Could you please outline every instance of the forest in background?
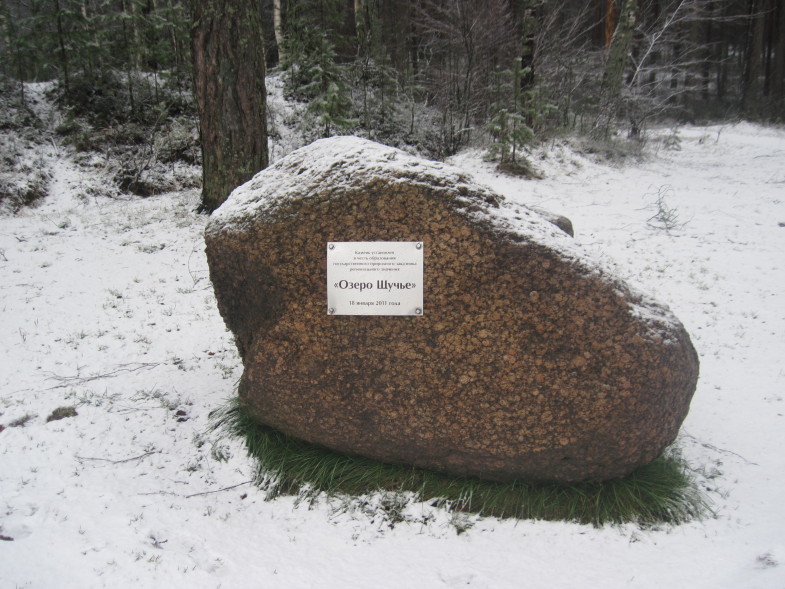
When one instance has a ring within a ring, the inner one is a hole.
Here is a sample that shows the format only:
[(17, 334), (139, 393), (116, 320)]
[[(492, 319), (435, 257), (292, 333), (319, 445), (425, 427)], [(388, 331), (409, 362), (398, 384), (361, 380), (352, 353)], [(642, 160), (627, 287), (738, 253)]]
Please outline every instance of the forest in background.
[[(778, 0), (302, 0), (243, 0), (227, 5), (249, 7), (260, 14), (263, 34), (263, 41), (268, 72), (280, 71), (286, 96), (302, 105), (297, 120), (267, 121), (273, 140), (285, 125), (296, 126), (305, 140), (348, 132), (438, 158), (447, 157), (467, 145), (479, 145), (513, 171), (526, 162), (525, 149), (540, 140), (568, 132), (605, 142), (614, 137), (641, 139), (649, 125), (744, 119), (777, 123), (785, 119), (785, 6)], [(192, 91), (194, 75), (190, 48), (194, 13), (211, 0), (5, 0), (0, 7), (0, 58), (4, 103), (17, 106), (16, 117), (4, 116), (0, 126), (8, 128), (25, 124), (25, 82), (54, 81), (54, 97), (63, 114), (56, 134), (81, 151), (133, 151), (128, 168), (115, 175), (119, 189), (142, 195), (156, 192), (142, 180), (153, 159), (199, 163), (198, 124)]]

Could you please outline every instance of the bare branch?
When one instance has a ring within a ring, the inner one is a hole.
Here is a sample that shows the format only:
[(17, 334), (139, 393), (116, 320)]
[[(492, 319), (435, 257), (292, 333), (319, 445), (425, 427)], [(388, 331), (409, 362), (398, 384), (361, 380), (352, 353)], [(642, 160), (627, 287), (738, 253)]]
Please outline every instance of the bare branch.
[(52, 375), (47, 379), (58, 381), (61, 383), (45, 390), (52, 390), (65, 387), (82, 384), (96, 380), (115, 377), (122, 373), (151, 369), (160, 365), (162, 363), (131, 363), (129, 364), (123, 364), (114, 370), (107, 373), (97, 374), (82, 377), (78, 375), (72, 376), (62, 376), (50, 373)]
[(243, 485), (249, 484), (253, 482), (253, 480), (249, 480), (234, 485), (214, 490), (196, 493), (184, 496), (185, 498), (189, 498), (221, 492), (233, 489)]
[(105, 458), (97, 457), (88, 457), (76, 456), (77, 459), (81, 461), (87, 460), (94, 461), (99, 461), (108, 462), (111, 464), (119, 464), (129, 462), (135, 460), (139, 460), (153, 454), (157, 453), (157, 451), (150, 451), (143, 454), (136, 456), (124, 459), (118, 460), (114, 460)]

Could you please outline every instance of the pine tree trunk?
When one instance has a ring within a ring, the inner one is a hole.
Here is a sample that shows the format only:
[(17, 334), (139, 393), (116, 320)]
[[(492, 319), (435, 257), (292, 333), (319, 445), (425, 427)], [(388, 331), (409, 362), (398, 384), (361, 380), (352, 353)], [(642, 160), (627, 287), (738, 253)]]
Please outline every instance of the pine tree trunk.
[(608, 98), (616, 98), (620, 94), (624, 71), (628, 60), (636, 17), (637, 0), (624, 0), (617, 26), (610, 45), (602, 83), (602, 91)]
[(367, 23), (365, 22), (363, 0), (353, 0), (353, 10), (356, 28), (359, 36), (361, 28), (367, 27)]
[(774, 107), (774, 115), (785, 116), (785, 6), (780, 2), (776, 8), (777, 12), (776, 16), (775, 25), (776, 36), (774, 44), (774, 58), (772, 70), (771, 96)]
[(604, 25), (604, 46), (607, 51), (611, 46), (613, 37), (617, 28), (617, 24), (615, 20), (616, 14), (615, 0), (606, 0), (605, 4)]
[(344, 42), (353, 49), (352, 55), (346, 55), (350, 59), (356, 58), (356, 53), (359, 46), (359, 40), (358, 33), (359, 27), (358, 20), (360, 16), (360, 12), (358, 12), (358, 4), (357, 0), (345, 0), (344, 15), (342, 26), (342, 31), (345, 38)]
[(203, 190), (200, 211), (211, 212), (223, 203), (233, 189), (246, 181), (268, 164), (264, 42), (259, 4), (253, 0), (192, 0), (192, 40), (195, 92), (200, 121), (200, 129), (203, 157)]
[(702, 30), (701, 36), (702, 42), (701, 54), (702, 56), (700, 68), (701, 72), (701, 88), (700, 97), (701, 101), (707, 104), (710, 99), (710, 70), (714, 43), (712, 18), (713, 18), (715, 2), (710, 1), (705, 4), (702, 15), (703, 21), (699, 25)]
[(520, 89), (524, 91), (530, 89), (534, 86), (535, 78), (535, 62), (537, 31), (539, 27), (539, 17), (536, 6), (533, 2), (528, 2), (524, 4), (524, 9), (521, 21), (522, 36), (521, 59), (521, 67), (522, 73), (520, 77)]
[(716, 99), (721, 105), (725, 100), (727, 93), (729, 70), (729, 37), (728, 32), (729, 26), (728, 22), (732, 17), (732, 7), (727, 4), (720, 4), (721, 10), (718, 26), (718, 39), (721, 39), (716, 45), (715, 56), (713, 60), (716, 65)]
[(637, 0), (623, 0), (616, 28), (609, 48), (600, 91), (600, 111), (594, 127), (594, 135), (606, 136), (610, 129), (610, 125), (616, 116), (619, 107), (624, 70), (628, 61), (636, 20)]
[(763, 72), (763, 61), (762, 56), (764, 19), (760, 0), (748, 0), (748, 24), (745, 53), (743, 81), (742, 110), (745, 116), (755, 119), (761, 116), (762, 100), (762, 88), (761, 79)]
[(65, 44), (65, 36), (62, 18), (62, 12), (60, 2), (59, 0), (54, 0), (54, 6), (56, 13), (56, 19), (60, 57), (60, 61), (64, 79), (64, 87), (66, 95), (70, 95), (70, 87), (69, 64), (68, 56)]
[(141, 24), (140, 5), (136, 0), (129, 0), (131, 11), (129, 22), (130, 22), (132, 41), (132, 46), (130, 54), (131, 65), (131, 69), (136, 72), (141, 70), (143, 59), (142, 59), (145, 48), (144, 44), (141, 39), (140, 24)]
[[(177, 27), (173, 22), (169, 27), (169, 32), (171, 44), (171, 49), (174, 59), (173, 59), (176, 71), (182, 71), (183, 61), (182, 53), (186, 52), (181, 50), (181, 44), (177, 34)], [(172, 0), (167, 0), (167, 7), (170, 14), (174, 14), (175, 12)]]
[(19, 48), (16, 37), (16, 33), (13, 20), (9, 12), (6, 11), (7, 7), (4, 3), (0, 8), (0, 30), (2, 30), (2, 48), (4, 55), (2, 61), (2, 74), (8, 78), (16, 77), (20, 92), (20, 96), (22, 104), (26, 105), (25, 86), (25, 73), (22, 67), (22, 61)]
[(370, 41), (368, 23), (366, 19), (365, 9), (362, 0), (348, 0), (351, 25), (354, 36), (354, 45), (356, 49), (356, 56), (358, 59), (367, 58), (371, 53), (372, 49)]
[[(19, 72), (19, 68), (13, 68), (11, 56), (16, 57), (17, 52), (12, 37), (12, 28), (13, 24), (12, 20), (6, 12), (6, 5), (4, 3), (0, 5), (0, 31), (2, 31), (2, 45), (0, 45), (2, 60), (1, 66), (3, 76), (10, 77)], [(23, 82), (21, 75), (18, 81)]]
[(390, 65), (400, 72), (407, 72), (408, 60), (417, 57), (410, 53), (408, 43), (411, 33), (410, 11), (409, 3), (402, 0), (386, 0), (379, 5), (381, 42), (390, 60)]
[(281, 6), (281, 0), (273, 0), (273, 18), (274, 32), (278, 53), (278, 62), (279, 66), (283, 65), (285, 61), (285, 53), (283, 45), (284, 41), (283, 29), (282, 29)]

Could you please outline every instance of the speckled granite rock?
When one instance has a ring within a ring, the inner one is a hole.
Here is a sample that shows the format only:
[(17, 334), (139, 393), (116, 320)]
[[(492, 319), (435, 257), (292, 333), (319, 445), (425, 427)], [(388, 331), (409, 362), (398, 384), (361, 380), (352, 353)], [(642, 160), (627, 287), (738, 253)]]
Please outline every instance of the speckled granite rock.
[[(573, 240), (534, 210), (513, 206), (448, 165), (418, 159), (400, 151), (357, 138), (335, 138), (318, 141), (289, 155), (234, 191), (225, 204), (213, 214), (206, 230), (207, 254), (219, 309), (235, 337), (244, 365), (239, 397), (259, 420), (282, 431), (341, 452), (497, 480), (579, 481), (618, 478), (655, 459), (674, 438), (687, 413), (698, 375), (698, 358), (686, 332), (668, 309), (631, 290), (599, 266), (587, 260)], [(331, 241), (424, 241), (424, 316), (329, 316), (326, 307), (326, 244)]]

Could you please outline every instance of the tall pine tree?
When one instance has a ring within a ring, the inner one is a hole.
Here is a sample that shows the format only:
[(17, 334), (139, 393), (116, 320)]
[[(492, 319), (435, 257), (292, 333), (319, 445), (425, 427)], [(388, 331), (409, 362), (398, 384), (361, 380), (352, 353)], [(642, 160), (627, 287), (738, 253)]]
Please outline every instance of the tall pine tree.
[(192, 47), (195, 95), (200, 119), (200, 133), (203, 157), (203, 188), (200, 212), (211, 212), (223, 203), (231, 191), (268, 165), (264, 42), (259, 3), (254, 0), (192, 0)]

